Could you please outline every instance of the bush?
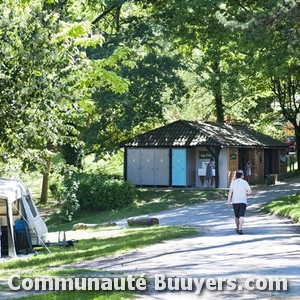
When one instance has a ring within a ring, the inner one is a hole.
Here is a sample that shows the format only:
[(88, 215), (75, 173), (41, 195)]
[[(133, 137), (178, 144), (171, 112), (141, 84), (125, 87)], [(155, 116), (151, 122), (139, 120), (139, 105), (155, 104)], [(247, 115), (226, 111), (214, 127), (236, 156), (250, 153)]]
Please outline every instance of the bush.
[(133, 203), (137, 196), (136, 190), (135, 186), (131, 183), (102, 173), (96, 174), (81, 174), (79, 178), (79, 184), (77, 192), (77, 198), (80, 205), (80, 209), (84, 210), (95, 211), (105, 211), (119, 209), (128, 206)]
[(50, 184), (49, 188), (51, 192), (52, 196), (57, 202), (61, 202), (62, 198), (63, 198), (64, 188), (63, 184), (57, 181)]
[(77, 198), (77, 194), (76, 193), (78, 189), (78, 182), (76, 179), (76, 173), (74, 174), (70, 173), (71, 176), (66, 178), (64, 182), (65, 184), (66, 189), (64, 191), (64, 200), (61, 207), (61, 215), (65, 221), (72, 221), (74, 213), (81, 207)]

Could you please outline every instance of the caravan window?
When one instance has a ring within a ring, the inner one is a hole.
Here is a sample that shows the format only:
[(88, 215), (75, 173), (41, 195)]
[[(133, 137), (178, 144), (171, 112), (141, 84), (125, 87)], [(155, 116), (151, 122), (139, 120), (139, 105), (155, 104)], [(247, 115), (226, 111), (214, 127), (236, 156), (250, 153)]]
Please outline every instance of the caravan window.
[(26, 196), (26, 200), (30, 208), (31, 212), (34, 218), (35, 217), (37, 216), (37, 211), (34, 205), (30, 196)]
[[(0, 215), (6, 215), (7, 213), (7, 203), (6, 199), (0, 198)], [(19, 201), (15, 201), (13, 206), (12, 204), (12, 207), (13, 215), (18, 215), (19, 207)]]

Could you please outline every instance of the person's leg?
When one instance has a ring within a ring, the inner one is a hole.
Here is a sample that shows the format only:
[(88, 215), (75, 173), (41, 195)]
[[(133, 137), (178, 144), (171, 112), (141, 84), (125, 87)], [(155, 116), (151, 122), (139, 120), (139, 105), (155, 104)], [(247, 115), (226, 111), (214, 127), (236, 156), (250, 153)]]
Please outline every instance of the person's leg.
[(210, 187), (211, 187), (211, 178), (208, 178), (207, 181), (207, 186)]
[(239, 218), (235, 217), (236, 228), (238, 231), (239, 227)]
[(239, 204), (235, 204), (234, 202), (233, 207), (235, 217), (236, 231), (240, 230), (239, 229)]
[(242, 203), (240, 203), (239, 206), (239, 224), (238, 231), (239, 229), (238, 233), (241, 234), (243, 234), (243, 230), (242, 232), (244, 221), (244, 217), (246, 210), (246, 204)]
[(240, 217), (239, 220), (238, 229), (241, 230), (242, 230), (244, 222), (244, 217)]
[(250, 176), (248, 174), (245, 178), (245, 179), (248, 183), (249, 185), (250, 183)]

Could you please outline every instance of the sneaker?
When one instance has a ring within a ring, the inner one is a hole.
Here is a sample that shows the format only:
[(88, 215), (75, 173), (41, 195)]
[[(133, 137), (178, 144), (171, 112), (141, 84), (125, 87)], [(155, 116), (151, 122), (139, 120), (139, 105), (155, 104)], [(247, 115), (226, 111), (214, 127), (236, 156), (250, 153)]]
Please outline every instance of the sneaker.
[(238, 228), (235, 229), (236, 233), (240, 232), (239, 231)]
[(238, 230), (238, 234), (241, 235), (243, 235), (243, 231), (242, 230)]

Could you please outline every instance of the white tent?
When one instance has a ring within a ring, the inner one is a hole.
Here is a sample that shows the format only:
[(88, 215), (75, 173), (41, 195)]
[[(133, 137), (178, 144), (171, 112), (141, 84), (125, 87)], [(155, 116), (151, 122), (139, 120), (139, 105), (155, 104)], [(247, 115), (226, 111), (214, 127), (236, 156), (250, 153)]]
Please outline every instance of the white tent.
[(24, 183), (10, 180), (0, 179), (0, 258), (2, 253), (4, 253), (11, 257), (16, 257), (19, 251), (23, 250), (25, 248), (28, 253), (33, 251), (33, 247), (41, 245), (46, 241), (48, 231), (45, 223), (41, 217), (35, 205), (32, 200), (30, 193), (27, 187)]

